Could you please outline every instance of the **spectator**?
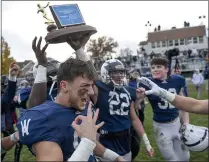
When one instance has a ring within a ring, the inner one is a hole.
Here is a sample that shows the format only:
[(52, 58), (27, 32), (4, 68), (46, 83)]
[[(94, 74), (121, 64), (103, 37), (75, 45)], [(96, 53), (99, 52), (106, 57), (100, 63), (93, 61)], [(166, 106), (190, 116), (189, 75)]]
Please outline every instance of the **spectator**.
[(197, 99), (201, 98), (200, 97), (201, 86), (204, 80), (203, 76), (202, 75), (197, 68), (194, 72), (192, 79), (192, 83), (195, 85), (197, 92)]

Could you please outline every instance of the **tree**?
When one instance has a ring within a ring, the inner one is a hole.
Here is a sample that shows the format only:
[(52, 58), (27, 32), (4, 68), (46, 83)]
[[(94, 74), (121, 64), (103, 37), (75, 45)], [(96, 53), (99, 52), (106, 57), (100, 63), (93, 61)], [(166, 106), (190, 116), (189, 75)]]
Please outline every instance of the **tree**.
[(9, 48), (8, 44), (2, 36), (1, 38), (1, 42), (2, 46), (1, 57), (2, 61), (1, 59), (2, 66), (0, 67), (2, 67), (1, 74), (8, 74), (9, 72), (9, 67), (11, 63), (15, 61), (14, 58), (10, 56), (10, 46)]
[(115, 53), (117, 53), (113, 50), (118, 47), (118, 45), (117, 41), (114, 41), (114, 39), (110, 37), (103, 36), (96, 39), (91, 39), (88, 44), (87, 47), (87, 52), (91, 52), (92, 53), (92, 57), (102, 57), (108, 54)]
[(130, 48), (126, 48), (124, 49), (120, 49), (120, 55), (121, 57), (125, 57), (129, 56), (133, 54), (133, 52)]

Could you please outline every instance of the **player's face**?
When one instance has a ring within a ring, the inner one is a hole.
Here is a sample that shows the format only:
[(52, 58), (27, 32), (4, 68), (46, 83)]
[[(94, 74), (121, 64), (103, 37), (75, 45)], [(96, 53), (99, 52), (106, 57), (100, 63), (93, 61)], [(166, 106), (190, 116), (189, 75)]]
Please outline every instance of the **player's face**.
[(167, 78), (168, 68), (164, 68), (166, 67), (162, 65), (152, 65), (151, 68), (152, 76), (154, 79), (158, 79), (162, 80)]
[(85, 105), (86, 103), (90, 98), (90, 96), (94, 94), (93, 87), (92, 87), (94, 82), (86, 77), (82, 77), (80, 76), (76, 78), (75, 78), (73, 82), (69, 87), (68, 92), (69, 90), (69, 102), (71, 106), (81, 111), (85, 109)]
[(110, 73), (111, 79), (117, 84), (121, 84), (122, 83), (125, 76), (125, 71), (123, 70), (116, 70), (118, 71), (114, 71)]

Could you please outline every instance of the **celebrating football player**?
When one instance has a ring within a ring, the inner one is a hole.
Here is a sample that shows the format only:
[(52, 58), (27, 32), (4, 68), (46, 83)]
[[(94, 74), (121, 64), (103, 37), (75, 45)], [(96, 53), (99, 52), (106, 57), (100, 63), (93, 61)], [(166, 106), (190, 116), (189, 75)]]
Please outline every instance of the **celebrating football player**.
[[(164, 99), (154, 95), (147, 95), (148, 98), (153, 110), (154, 115), (153, 118), (153, 122), (154, 130), (156, 137), (158, 147), (165, 160), (170, 161), (189, 161), (190, 155), (188, 148), (184, 145), (180, 138), (181, 136), (179, 130), (181, 126), (181, 122), (180, 122), (178, 109), (176, 107), (169, 103)], [(151, 62), (151, 68), (152, 76), (151, 80), (160, 87), (172, 93), (177, 94), (181, 94), (182, 89), (186, 86), (185, 79), (178, 75), (174, 75), (168, 76), (168, 60), (165, 58), (154, 58)], [(182, 111), (183, 124), (189, 124), (189, 118), (188, 113)], [(149, 85), (143, 83), (145, 82), (140, 82), (139, 87), (144, 87), (146, 90), (149, 89)]]

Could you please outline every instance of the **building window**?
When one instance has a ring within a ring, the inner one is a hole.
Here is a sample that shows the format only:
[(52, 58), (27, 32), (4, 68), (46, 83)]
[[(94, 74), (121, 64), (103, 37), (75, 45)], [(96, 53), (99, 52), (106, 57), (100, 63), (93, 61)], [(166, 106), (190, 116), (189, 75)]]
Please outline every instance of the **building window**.
[(151, 44), (152, 48), (155, 48), (155, 43), (156, 42), (152, 43), (152, 46)]
[(179, 46), (179, 40), (175, 40), (175, 46)]
[(162, 41), (162, 47), (166, 47), (166, 42), (164, 41)]
[(185, 44), (185, 40), (184, 39), (180, 39), (180, 45), (184, 45)]
[(169, 46), (173, 46), (173, 40), (169, 40)]
[(190, 37), (191, 38), (187, 38), (187, 44), (191, 44), (192, 42), (192, 38)]
[(193, 44), (197, 44), (197, 42), (198, 44), (197, 37), (193, 37)]
[(201, 35), (199, 38), (199, 43), (203, 43), (203, 37)]
[(158, 48), (162, 47), (160, 46), (160, 42), (156, 42), (157, 46), (157, 48)]

